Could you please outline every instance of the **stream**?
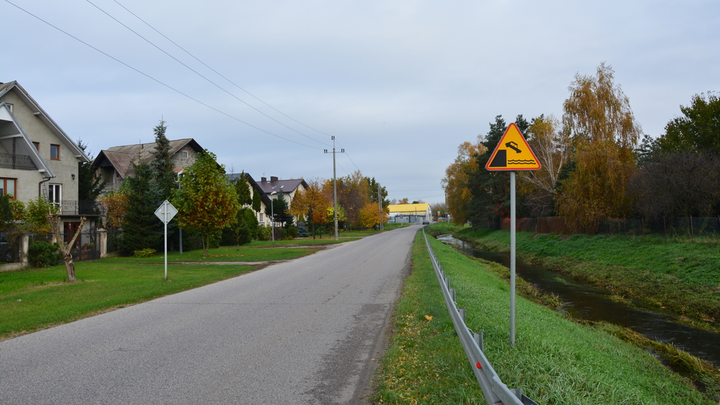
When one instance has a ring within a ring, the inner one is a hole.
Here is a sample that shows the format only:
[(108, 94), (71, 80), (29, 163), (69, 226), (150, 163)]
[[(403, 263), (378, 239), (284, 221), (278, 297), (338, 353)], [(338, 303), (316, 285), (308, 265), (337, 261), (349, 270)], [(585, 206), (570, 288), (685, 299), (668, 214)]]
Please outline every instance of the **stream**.
[[(555, 294), (564, 303), (559, 311), (565, 312), (575, 318), (593, 321), (604, 321), (631, 329), (650, 339), (663, 343), (672, 343), (678, 348), (697, 357), (707, 360), (720, 367), (720, 336), (714, 333), (676, 323), (671, 316), (630, 307), (609, 299), (610, 293), (605, 289), (573, 279), (565, 275), (516, 260), (516, 274), (541, 291), (548, 294)], [(509, 254), (485, 251), (476, 248), (472, 245), (448, 235), (441, 235), (437, 239), (447, 244), (454, 245), (458, 251), (468, 256), (499, 263), (509, 267), (510, 263)]]

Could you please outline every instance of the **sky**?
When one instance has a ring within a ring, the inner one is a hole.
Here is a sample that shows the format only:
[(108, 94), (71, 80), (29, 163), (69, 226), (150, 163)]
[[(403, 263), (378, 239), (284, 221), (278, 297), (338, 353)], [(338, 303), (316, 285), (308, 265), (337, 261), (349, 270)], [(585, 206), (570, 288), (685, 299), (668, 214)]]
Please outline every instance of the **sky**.
[(662, 136), (666, 123), (681, 115), (680, 105), (689, 105), (694, 94), (720, 90), (720, 3), (716, 0), (555, 1), (469, 0), (330, 1), (160, 0), (0, 0), (4, 36), (0, 44), (0, 82), (18, 81), (69, 136), (86, 144), (91, 157), (112, 146), (154, 142), (153, 128), (165, 120), (168, 139), (194, 138), (202, 147), (214, 153), (229, 173), (244, 171), (258, 180), (262, 177), (332, 179), (334, 146), (337, 178), (359, 171), (387, 188), (390, 199), (443, 203), (444, 193), (441, 183), (462, 142), (476, 142), (499, 114), (510, 124), (519, 113), (529, 120), (542, 114), (561, 118), (563, 102), (576, 75), (594, 75), (601, 62), (610, 65), (645, 135)]

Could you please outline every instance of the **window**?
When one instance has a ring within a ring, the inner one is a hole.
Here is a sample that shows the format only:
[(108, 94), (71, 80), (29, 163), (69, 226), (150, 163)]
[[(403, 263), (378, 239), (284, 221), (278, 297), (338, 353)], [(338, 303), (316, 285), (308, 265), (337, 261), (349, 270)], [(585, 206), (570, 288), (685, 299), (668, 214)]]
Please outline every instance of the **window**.
[(59, 184), (51, 184), (49, 185), (48, 196), (48, 201), (52, 204), (56, 205), (60, 205), (61, 201), (61, 185)]
[(51, 160), (60, 160), (60, 145), (51, 144), (50, 152), (50, 156)]
[(12, 178), (0, 178), (0, 195), (4, 195), (7, 194), (12, 195), (12, 199), (15, 200), (16, 198), (16, 179)]
[(187, 159), (188, 157), (188, 153), (187, 151), (183, 151), (181, 152), (181, 156), (183, 159)]
[(32, 142), (36, 149), (37, 150), (39, 151), (40, 149), (40, 143), (38, 142)]

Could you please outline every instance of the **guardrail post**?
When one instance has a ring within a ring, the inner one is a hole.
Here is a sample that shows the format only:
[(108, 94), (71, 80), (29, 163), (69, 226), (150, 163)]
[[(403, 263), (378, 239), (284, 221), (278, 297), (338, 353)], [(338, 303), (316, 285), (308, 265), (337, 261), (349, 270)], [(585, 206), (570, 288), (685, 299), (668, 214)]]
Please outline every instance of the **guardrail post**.
[(455, 290), (453, 289), (449, 289), (450, 296), (452, 301), (455, 302), (456, 302), (456, 297)]
[(461, 320), (465, 323), (465, 308), (458, 308), (458, 311), (460, 315)]
[(479, 333), (474, 333), (473, 336), (478, 346), (483, 353), (484, 351), (483, 331)]

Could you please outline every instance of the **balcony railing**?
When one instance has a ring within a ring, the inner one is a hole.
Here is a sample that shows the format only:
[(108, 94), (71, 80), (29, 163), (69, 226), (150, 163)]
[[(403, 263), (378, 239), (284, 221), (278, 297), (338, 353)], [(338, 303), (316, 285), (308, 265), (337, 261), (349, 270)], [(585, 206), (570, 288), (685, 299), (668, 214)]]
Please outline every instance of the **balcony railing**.
[(19, 170), (37, 170), (36, 166), (29, 155), (9, 154), (4, 153), (0, 153), (0, 168), (12, 169)]
[(72, 215), (95, 216), (99, 216), (101, 213), (101, 206), (98, 202), (92, 201), (83, 201), (63, 200), (60, 207), (60, 215)]

